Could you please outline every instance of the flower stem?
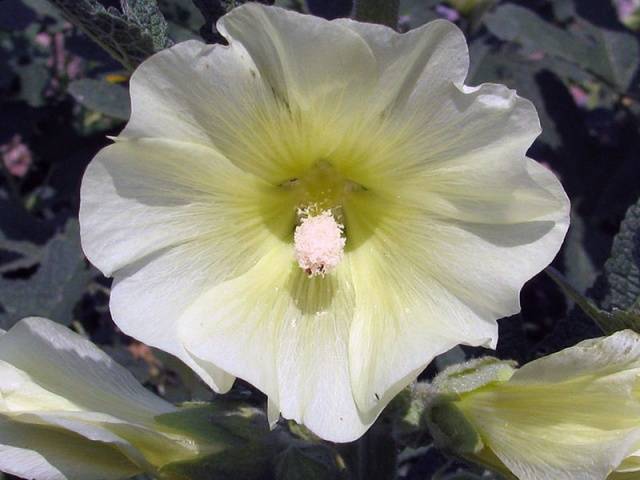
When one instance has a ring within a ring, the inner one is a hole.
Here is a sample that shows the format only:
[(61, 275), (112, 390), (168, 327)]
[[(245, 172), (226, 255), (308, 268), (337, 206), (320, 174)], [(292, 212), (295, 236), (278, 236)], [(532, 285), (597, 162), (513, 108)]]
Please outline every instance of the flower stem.
[(399, 4), (399, 0), (356, 0), (355, 11), (355, 18), (360, 21), (383, 24), (395, 29), (397, 29)]

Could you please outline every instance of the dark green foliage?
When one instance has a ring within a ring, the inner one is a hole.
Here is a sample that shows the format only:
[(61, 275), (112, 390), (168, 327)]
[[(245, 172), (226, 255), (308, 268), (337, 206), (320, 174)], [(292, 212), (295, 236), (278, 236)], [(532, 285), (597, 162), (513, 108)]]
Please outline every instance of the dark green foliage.
[(167, 24), (155, 0), (124, 0), (122, 13), (114, 8), (105, 8), (96, 0), (49, 0), (61, 10), (67, 19), (80, 28), (90, 37), (99, 44), (126, 68), (132, 70), (146, 58), (158, 50), (170, 46), (172, 42), (167, 36)]
[(130, 102), (128, 89), (121, 85), (113, 84), (103, 80), (89, 79), (81, 79), (72, 82), (69, 86), (68, 91), (76, 101), (87, 108), (114, 118), (121, 120), (128, 120), (130, 113)]
[(620, 226), (620, 230), (614, 239), (611, 254), (604, 267), (608, 288), (608, 292), (602, 302), (602, 307), (610, 311), (617, 310), (625, 310), (634, 311), (640, 317), (640, 199), (629, 208), (623, 221)]
[(68, 221), (65, 232), (53, 237), (41, 251), (25, 248), (24, 242), (0, 244), (1, 247), (24, 255), (25, 263), (14, 264), (13, 268), (38, 262), (39, 266), (36, 272), (27, 280), (0, 278), (0, 303), (5, 311), (0, 314), (0, 328), (7, 329), (25, 316), (43, 316), (61, 323), (69, 324), (74, 319), (73, 308), (85, 292), (90, 281), (97, 272), (90, 268), (83, 255), (79, 245), (79, 231), (77, 221)]
[(575, 32), (560, 28), (544, 20), (529, 9), (513, 5), (505, 4), (487, 16), (485, 21), (488, 29), (501, 40), (519, 43), (527, 47), (538, 50), (576, 64), (623, 91), (628, 88), (640, 62), (637, 37), (629, 33), (612, 31), (596, 27), (581, 18)]
[[(224, 38), (216, 31), (215, 25), (218, 19), (230, 10), (247, 2), (249, 0), (193, 0), (193, 4), (198, 8), (204, 18), (204, 23), (200, 29), (200, 33), (204, 40), (210, 43), (225, 43)], [(270, 5), (275, 2), (272, 0), (255, 0), (259, 2)]]
[(276, 462), (275, 475), (277, 480), (334, 480), (341, 477), (338, 467), (335, 461), (335, 452), (328, 447), (320, 445), (307, 445), (301, 442), (297, 445), (293, 444), (287, 448), (276, 457)]
[(613, 242), (613, 246), (610, 257), (605, 264), (600, 287), (605, 293), (599, 307), (595, 301), (585, 296), (569, 281), (554, 269), (548, 269), (548, 273), (571, 299), (608, 334), (620, 330), (628, 328), (640, 332), (640, 200), (630, 207)]

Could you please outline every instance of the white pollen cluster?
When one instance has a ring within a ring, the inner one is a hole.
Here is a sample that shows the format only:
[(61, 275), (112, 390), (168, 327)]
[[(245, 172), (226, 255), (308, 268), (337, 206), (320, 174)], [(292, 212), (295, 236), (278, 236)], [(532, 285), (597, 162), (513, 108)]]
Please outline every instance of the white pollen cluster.
[(344, 226), (336, 222), (330, 210), (326, 210), (315, 216), (305, 216), (299, 226), (295, 229), (294, 238), (295, 257), (300, 267), (310, 276), (324, 275), (332, 271), (342, 260), (346, 240), (342, 235)]

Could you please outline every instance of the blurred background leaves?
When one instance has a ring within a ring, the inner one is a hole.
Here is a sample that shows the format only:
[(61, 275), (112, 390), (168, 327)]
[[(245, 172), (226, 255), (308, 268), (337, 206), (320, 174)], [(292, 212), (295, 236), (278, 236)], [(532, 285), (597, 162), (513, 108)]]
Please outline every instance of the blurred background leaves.
[[(80, 178), (89, 161), (123, 126), (129, 114), (128, 81), (131, 72), (144, 58), (176, 42), (199, 37), (211, 42), (223, 41), (215, 29), (215, 20), (240, 0), (0, 0), (0, 328), (7, 329), (25, 315), (46, 315), (86, 335), (133, 372), (140, 381), (172, 402), (212, 399), (214, 395), (179, 361), (122, 335), (112, 324), (108, 309), (110, 281), (88, 264), (80, 249), (77, 220)], [(640, 0), (399, 0), (399, 28), (402, 32), (441, 17), (456, 22), (468, 37), (471, 60), (468, 84), (504, 83), (535, 103), (544, 129), (528, 154), (558, 174), (572, 201), (572, 224), (566, 242), (549, 273), (562, 287), (542, 273), (527, 284), (522, 293), (522, 313), (500, 321), (498, 356), (523, 362), (609, 330), (640, 326), (640, 113), (639, 56)], [(433, 448), (427, 436), (390, 428), (411, 413), (400, 395), (377, 424), (358, 444), (337, 447), (320, 441), (298, 426), (286, 423), (270, 439), (224, 457), (235, 465), (234, 477), (222, 465), (219, 478), (240, 478), (240, 464), (244, 478), (311, 479), (353, 478), (382, 479), (492, 479), (492, 474), (448, 458)], [(351, 0), (275, 0), (276, 5), (333, 19), (351, 14), (355, 7)], [(436, 360), (422, 375), (426, 380), (447, 366), (488, 352), (459, 346)], [(240, 381), (224, 401), (263, 409), (265, 397)], [(207, 412), (198, 420), (206, 427), (221, 413)], [(233, 435), (242, 430), (237, 425), (230, 427)]]

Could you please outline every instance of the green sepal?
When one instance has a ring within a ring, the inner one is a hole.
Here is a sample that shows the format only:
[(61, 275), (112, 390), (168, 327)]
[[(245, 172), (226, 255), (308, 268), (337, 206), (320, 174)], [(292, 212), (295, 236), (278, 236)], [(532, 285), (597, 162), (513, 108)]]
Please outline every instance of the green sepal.
[(514, 372), (517, 365), (515, 362), (502, 360), (492, 357), (482, 357), (449, 367), (436, 376), (430, 387), (433, 394), (440, 396), (449, 396), (458, 397), (465, 393), (475, 390), (495, 382), (504, 382), (510, 379)]
[(484, 449), (484, 445), (479, 434), (456, 404), (462, 397), (474, 391), (490, 387), (492, 384), (501, 383), (509, 380), (515, 371), (516, 366), (515, 362), (501, 360), (491, 357), (484, 357), (449, 367), (439, 374), (429, 387), (424, 419), (436, 445), (459, 455), (468, 457), (479, 453)]
[(435, 403), (428, 409), (425, 418), (430, 431), (437, 446), (443, 449), (452, 451), (460, 455), (466, 455), (475, 454), (479, 452), (483, 449), (484, 445), (478, 433), (460, 410), (456, 407), (454, 403), (444, 401), (441, 403)]
[(262, 411), (250, 406), (229, 404), (219, 400), (214, 403), (185, 403), (179, 411), (154, 417), (157, 423), (179, 433), (194, 439), (194, 440), (218, 444), (223, 447), (241, 446), (249, 442), (259, 440), (269, 433), (267, 421)]

